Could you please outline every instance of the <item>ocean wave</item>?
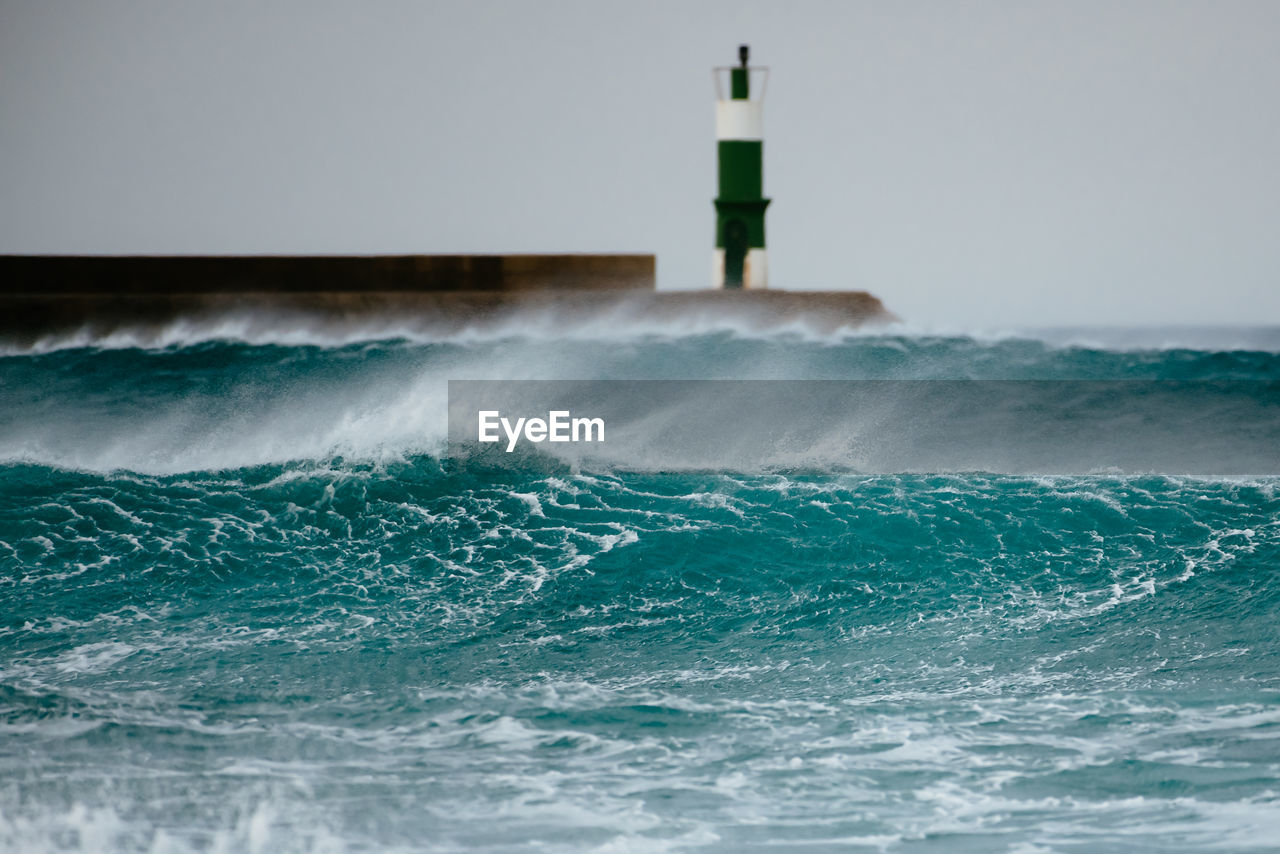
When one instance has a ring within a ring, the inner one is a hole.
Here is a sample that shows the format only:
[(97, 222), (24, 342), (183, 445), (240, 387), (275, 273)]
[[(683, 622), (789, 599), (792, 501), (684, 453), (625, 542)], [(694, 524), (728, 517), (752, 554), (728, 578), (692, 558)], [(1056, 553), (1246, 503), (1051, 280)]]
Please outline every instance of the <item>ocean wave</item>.
[[(468, 379), (539, 380), (625, 379), (820, 380), (959, 380), (1269, 382), (1280, 374), (1280, 354), (1261, 350), (1097, 350), (1018, 338), (985, 343), (972, 338), (913, 337), (895, 334), (859, 335), (832, 343), (773, 337), (750, 339), (719, 333), (667, 338), (550, 339), (508, 338), (428, 344), (398, 341), (327, 346), (229, 344), (216, 342), (156, 349), (70, 349), (0, 358), (0, 384), (7, 404), (0, 411), (0, 461), (27, 462), (88, 471), (129, 470), (154, 473), (225, 469), (336, 457), (388, 463), (421, 454), (444, 454), (448, 433), (448, 381)], [(773, 466), (858, 467), (848, 445), (863, 427), (836, 419), (830, 422), (831, 441), (796, 460), (774, 459)], [(1003, 471), (999, 458), (968, 460), (967, 467)], [(908, 437), (925, 424), (899, 421), (892, 430)]]
[(1172, 327), (1090, 326), (1029, 326), (983, 327), (915, 323), (897, 320), (841, 325), (819, 317), (770, 318), (743, 317), (731, 312), (694, 312), (686, 317), (642, 318), (624, 308), (569, 318), (550, 310), (531, 308), (495, 320), (441, 323), (429, 316), (417, 317), (386, 313), (358, 317), (326, 316), (302, 310), (266, 309), (202, 312), (158, 322), (139, 320), (106, 324), (90, 323), (73, 330), (7, 341), (0, 339), (0, 357), (43, 354), (76, 349), (114, 350), (119, 349), (165, 350), (218, 342), (265, 346), (341, 348), (364, 343), (400, 341), (418, 344), (474, 344), (514, 339), (534, 342), (668, 340), (720, 334), (747, 341), (781, 340), (835, 346), (856, 339), (925, 339), (968, 340), (984, 346), (1015, 342), (1035, 342), (1055, 348), (1094, 350), (1119, 353), (1179, 350), (1280, 353), (1280, 326), (1176, 326)]

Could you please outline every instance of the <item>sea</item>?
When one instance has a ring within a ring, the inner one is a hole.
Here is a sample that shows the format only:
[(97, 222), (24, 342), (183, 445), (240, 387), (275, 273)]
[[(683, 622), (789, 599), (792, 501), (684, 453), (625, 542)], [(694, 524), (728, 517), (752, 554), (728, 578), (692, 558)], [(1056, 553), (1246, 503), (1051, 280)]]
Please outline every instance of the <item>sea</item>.
[[(428, 334), (409, 329), (192, 320), (144, 330), (89, 331), (0, 348), (0, 852), (1011, 852), (1280, 851), (1280, 469), (1219, 473), (1182, 466), (1044, 471), (969, 458), (962, 468), (912, 463), (867, 471), (836, 442), (793, 465), (747, 459), (717, 469), (663, 462), (661, 453), (623, 464), (467, 466), (447, 453), (449, 380), (1112, 381), (1130, 424), (1143, 422), (1147, 381), (1256, 388), (1258, 411), (1280, 421), (1280, 327), (967, 331), (893, 327), (820, 333), (798, 323), (762, 330), (715, 322), (664, 330), (621, 319), (565, 331), (549, 324)], [(1197, 437), (1188, 434), (1180, 459), (1195, 459)], [(854, 439), (865, 423), (829, 425)], [(1077, 441), (1067, 422), (1054, 442)], [(894, 424), (906, 436), (928, 424)]]

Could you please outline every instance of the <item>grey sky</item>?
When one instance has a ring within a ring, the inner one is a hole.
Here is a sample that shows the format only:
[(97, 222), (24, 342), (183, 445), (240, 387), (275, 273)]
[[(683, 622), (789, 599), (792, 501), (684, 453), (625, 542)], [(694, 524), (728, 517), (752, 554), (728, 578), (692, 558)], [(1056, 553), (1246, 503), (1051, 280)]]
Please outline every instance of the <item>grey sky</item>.
[(657, 253), (661, 288), (706, 287), (710, 279), (715, 155), (711, 66), (733, 62), (738, 43), (751, 42), (754, 61), (772, 67), (764, 115), (771, 284), (789, 288), (867, 288), (906, 318), (928, 324), (1280, 322), (1280, 2), (1089, 2), (455, 2), (10, 2), (0, 5), (0, 252), (247, 253), (637, 251)]

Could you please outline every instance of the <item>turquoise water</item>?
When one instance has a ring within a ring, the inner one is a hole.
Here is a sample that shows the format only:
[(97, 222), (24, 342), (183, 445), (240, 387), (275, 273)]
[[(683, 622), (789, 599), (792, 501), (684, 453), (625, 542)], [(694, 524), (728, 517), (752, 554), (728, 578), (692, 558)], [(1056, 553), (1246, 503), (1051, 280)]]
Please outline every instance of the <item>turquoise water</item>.
[(443, 459), (445, 380), (464, 378), (714, 377), (1280, 380), (1280, 330), (1100, 331), (980, 338), (899, 333), (862, 336), (749, 335), (727, 330), (557, 338), (513, 335), (455, 340), (231, 340), (179, 330), (164, 341), (62, 341), (0, 357), (0, 851), (106, 851), (1108, 851), (1275, 850), (1280, 822), (1280, 477), (1188, 477), (1169, 472), (1003, 475), (992, 472), (860, 474), (836, 459), (801, 471), (463, 470)]

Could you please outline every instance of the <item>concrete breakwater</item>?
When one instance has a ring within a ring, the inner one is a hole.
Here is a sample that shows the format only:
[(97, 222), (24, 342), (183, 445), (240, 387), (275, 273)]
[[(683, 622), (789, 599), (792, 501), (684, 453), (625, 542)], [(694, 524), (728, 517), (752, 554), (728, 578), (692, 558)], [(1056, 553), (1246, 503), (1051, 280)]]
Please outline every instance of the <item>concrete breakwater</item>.
[(654, 289), (656, 260), (652, 254), (537, 254), (533, 255), (357, 255), (158, 256), (0, 255), (0, 280), (6, 293), (51, 294), (135, 294), (395, 292), (404, 291), (522, 291), (544, 289)]
[(529, 329), (552, 334), (588, 325), (642, 324), (655, 330), (726, 325), (761, 330), (799, 323), (820, 333), (895, 319), (873, 295), (860, 291), (707, 290), (654, 291), (654, 256), (404, 256), (357, 258), (101, 258), (0, 256), (0, 337), (11, 345), (28, 346), (47, 336), (83, 333), (87, 341), (122, 331), (145, 339), (175, 320), (196, 323), (231, 321), (255, 332), (298, 326), (332, 331), (339, 336), (353, 325), (387, 334), (452, 334), (468, 330)]

